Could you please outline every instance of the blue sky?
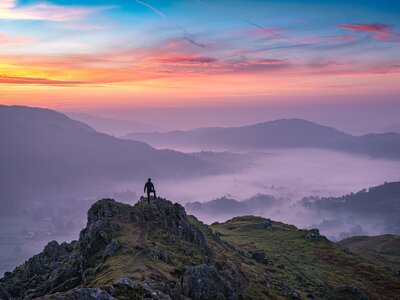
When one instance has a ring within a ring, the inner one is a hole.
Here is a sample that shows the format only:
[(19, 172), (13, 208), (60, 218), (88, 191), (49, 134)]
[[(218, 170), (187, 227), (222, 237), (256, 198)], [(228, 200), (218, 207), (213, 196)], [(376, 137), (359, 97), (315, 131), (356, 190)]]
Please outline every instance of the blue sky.
[[(201, 96), (201, 101), (224, 98), (227, 105), (230, 97), (256, 97), (268, 102), (272, 97), (290, 99), (338, 95), (364, 97), (370, 101), (382, 96), (393, 97), (397, 95), (400, 66), (400, 3), (396, 1), (211, 1), (204, 0), (178, 1), (133, 0), (129, 1), (3, 0), (0, 4), (0, 56), (2, 60), (0, 81), (1, 93), (13, 101), (21, 101), (26, 94), (34, 90), (36, 99), (72, 99), (87, 103), (102, 89), (105, 97), (114, 97), (119, 105), (138, 105), (138, 97), (149, 103), (159, 103), (161, 98), (185, 99), (193, 95)], [(206, 91), (201, 88), (204, 80), (212, 83)], [(173, 105), (165, 99), (164, 105)]]

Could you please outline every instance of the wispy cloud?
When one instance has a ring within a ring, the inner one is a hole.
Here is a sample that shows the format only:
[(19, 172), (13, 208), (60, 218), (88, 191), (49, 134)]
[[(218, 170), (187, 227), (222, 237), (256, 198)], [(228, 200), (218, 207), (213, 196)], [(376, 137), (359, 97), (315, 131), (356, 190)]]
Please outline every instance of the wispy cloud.
[(52, 4), (47, 2), (43, 2), (36, 4), (19, 6), (16, 0), (1, 0), (0, 7), (0, 19), (7, 20), (30, 20), (49, 21), (60, 22), (80, 19), (86, 16), (102, 10), (110, 8), (111, 7), (95, 7), (91, 8), (71, 6), (63, 6)]
[(199, 56), (191, 54), (186, 54), (188, 55), (178, 55), (168, 56), (158, 59), (158, 62), (163, 63), (170, 64), (191, 65), (202, 65), (215, 63), (217, 61), (215, 58), (209, 57)]
[(366, 23), (364, 24), (344, 24), (338, 25), (340, 28), (360, 32), (370, 33), (372, 37), (376, 40), (390, 42), (400, 42), (400, 32), (395, 31), (393, 26), (388, 24), (380, 23)]
[(15, 76), (10, 76), (0, 75), (0, 83), (7, 84), (12, 84), (33, 85), (46, 85), (65, 86), (69, 86), (83, 84), (86, 82), (80, 81), (71, 81), (53, 80), (46, 78), (35, 77)]
[(169, 23), (177, 28), (182, 32), (183, 36), (184, 39), (190, 43), (198, 47), (205, 48), (205, 45), (202, 44), (196, 41), (191, 33), (188, 32), (185, 28), (178, 24), (174, 22), (166, 15), (151, 5), (146, 2), (140, 0), (136, 0), (137, 3), (141, 5), (145, 6), (161, 17), (163, 18)]
[[(258, 29), (260, 33), (266, 34), (277, 37), (280, 39), (296, 44), (300, 44), (299, 42), (293, 39), (281, 34), (276, 30), (268, 28), (257, 23), (253, 21), (238, 15), (230, 13), (227, 13), (224, 9), (223, 13), (227, 15), (231, 16), (249, 25)], [(211, 5), (204, 2), (200, 0), (196, 0), (196, 2), (200, 5), (212, 10), (221, 11), (216, 7)]]
[(29, 44), (33, 42), (33, 39), (28, 37), (13, 37), (3, 32), (0, 32), (0, 46), (9, 45), (14, 45)]

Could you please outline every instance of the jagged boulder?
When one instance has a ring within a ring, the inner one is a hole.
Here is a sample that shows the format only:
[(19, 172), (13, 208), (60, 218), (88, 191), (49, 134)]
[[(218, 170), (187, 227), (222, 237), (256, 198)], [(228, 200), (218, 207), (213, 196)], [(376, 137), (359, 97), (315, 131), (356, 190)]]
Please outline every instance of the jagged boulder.
[(188, 268), (181, 278), (181, 283), (183, 294), (188, 297), (194, 300), (215, 299), (221, 300), (224, 299), (238, 299), (238, 296), (234, 290), (221, 276), (218, 271), (216, 267), (203, 264), (201, 265)]
[(73, 289), (69, 291), (61, 293), (57, 293), (50, 295), (45, 296), (41, 299), (46, 300), (118, 300), (112, 296), (104, 290), (99, 288), (76, 288), (78, 289)]
[[(75, 252), (76, 246), (76, 241), (69, 244), (65, 243), (59, 244), (55, 241), (51, 241), (45, 246), (43, 252), (34, 256), (18, 267), (12, 272), (8, 272), (4, 278), (0, 281), (0, 298), (9, 299), (17, 299), (24, 298), (28, 299), (51, 292), (58, 289), (62, 289), (62, 285), (64, 282), (75, 278), (75, 283), (80, 283), (79, 264), (78, 258)], [(71, 288), (69, 285), (64, 288)]]
[(259, 251), (251, 251), (249, 254), (251, 258), (260, 263), (266, 264), (270, 263), (269, 262), (267, 258), (263, 252)]
[(100, 220), (104, 220), (115, 216), (120, 220), (127, 223), (132, 222), (131, 215), (132, 206), (118, 202), (113, 199), (103, 199), (94, 203), (89, 210), (87, 215), (88, 215), (87, 225), (92, 224)]
[(326, 237), (320, 234), (319, 230), (314, 228), (309, 230), (304, 234), (304, 238), (309, 239), (319, 240), (323, 240), (328, 241)]
[(188, 241), (197, 245), (207, 253), (211, 253), (211, 249), (209, 248), (204, 234), (196, 227), (190, 223), (184, 207), (177, 203), (173, 203), (170, 201), (159, 198), (147, 205), (147, 200), (139, 202), (133, 207), (132, 216), (133, 219), (136, 223), (143, 224), (152, 228), (161, 228), (172, 232), (178, 236), (181, 239)]
[[(148, 299), (167, 300), (171, 300), (170, 294), (173, 293), (170, 288), (166, 284), (149, 280), (138, 281), (128, 277), (123, 277), (113, 282), (111, 286), (111, 290), (113, 295), (118, 299), (122, 296), (131, 294), (135, 295), (135, 299)], [(178, 299), (179, 297), (173, 297)]]
[(117, 239), (112, 239), (110, 243), (107, 245), (103, 254), (103, 259), (101, 260), (105, 261), (108, 258), (116, 254), (117, 250), (121, 247), (120, 244)]

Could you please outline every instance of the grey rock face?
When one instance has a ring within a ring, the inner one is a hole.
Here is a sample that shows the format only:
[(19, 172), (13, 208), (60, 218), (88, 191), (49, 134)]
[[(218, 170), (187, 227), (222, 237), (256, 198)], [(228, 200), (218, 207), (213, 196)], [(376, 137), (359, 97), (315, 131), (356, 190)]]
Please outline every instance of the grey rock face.
[(52, 241), (44, 247), (43, 252), (34, 256), (18, 267), (12, 272), (8, 272), (6, 276), (0, 280), (0, 298), (9, 299), (20, 299), (24, 298), (29, 299), (59, 290), (71, 288), (65, 281), (68, 280), (80, 283), (79, 264), (78, 258), (75, 254), (76, 242), (72, 242), (71, 244), (63, 243), (60, 246), (56, 241)]
[(321, 235), (318, 229), (310, 229), (304, 236), (304, 238), (308, 239), (321, 240), (327, 240), (325, 236)]
[(107, 245), (103, 254), (103, 262), (109, 257), (113, 256), (121, 246), (120, 247), (120, 243), (116, 239), (112, 239), (110, 243), (110, 244)]
[(260, 263), (267, 264), (269, 263), (268, 259), (266, 258), (265, 253), (258, 251), (252, 251), (254, 252), (250, 252), (250, 258), (251, 258), (255, 260)]
[(124, 277), (119, 279), (112, 283), (112, 287), (113, 295), (118, 298), (120, 294), (121, 295), (135, 295), (136, 299), (148, 299), (167, 300), (171, 300), (169, 293), (171, 293), (170, 288), (163, 283), (157, 282), (150, 280), (146, 280), (140, 281), (134, 280), (128, 277)]
[(145, 224), (154, 228), (161, 228), (172, 231), (182, 239), (197, 245), (205, 252), (210, 253), (211, 251), (207, 244), (207, 242), (203, 233), (189, 222), (185, 209), (180, 204), (171, 202), (167, 200), (157, 199), (159, 200), (153, 200), (150, 204), (146, 204), (147, 200), (137, 203), (133, 208), (132, 217), (135, 222), (141, 224)]
[(131, 216), (130, 212), (132, 208), (130, 205), (125, 204), (117, 202), (112, 199), (103, 199), (98, 201), (92, 205), (88, 212), (88, 219), (87, 226), (97, 221), (106, 219), (117, 215), (119, 219), (127, 223), (131, 221)]
[(215, 299), (238, 299), (238, 296), (235, 292), (223, 279), (220, 275), (217, 269), (213, 266), (204, 265), (204, 264), (202, 265), (188, 268), (186, 272), (182, 275), (181, 282), (182, 290), (184, 295), (194, 300)]
[(117, 299), (113, 297), (108, 293), (102, 289), (98, 288), (80, 288), (76, 289), (73, 289), (67, 292), (61, 293), (57, 293), (43, 297), (42, 299), (45, 300), (117, 300)]
[[(162, 199), (153, 200), (150, 205), (143, 201), (132, 206), (117, 202), (111, 199), (104, 199), (98, 201), (89, 209), (87, 227), (81, 231), (78, 242), (58, 244), (55, 240), (46, 245), (42, 253), (34, 256), (12, 272), (6, 273), (4, 278), (0, 279), (0, 299), (31, 299), (43, 297), (47, 299), (118, 299), (117, 290), (126, 290), (129, 286), (116, 283), (106, 288), (96, 289), (90, 289), (85, 287), (104, 267), (104, 262), (110, 257), (116, 255), (121, 246), (120, 242), (116, 238), (120, 232), (123, 224), (136, 224), (142, 228), (155, 229), (164, 229), (170, 233), (172, 242), (176, 239), (181, 239), (197, 245), (207, 255), (212, 253), (202, 232), (190, 223), (184, 209), (181, 205)], [(162, 281), (157, 283), (146, 280), (136, 283), (136, 288), (129, 287), (130, 291), (149, 299), (170, 299), (170, 294), (176, 294), (176, 300), (182, 295), (179, 291), (164, 287)], [(168, 255), (161, 251), (151, 251), (153, 258), (168, 263), (172, 263)]]

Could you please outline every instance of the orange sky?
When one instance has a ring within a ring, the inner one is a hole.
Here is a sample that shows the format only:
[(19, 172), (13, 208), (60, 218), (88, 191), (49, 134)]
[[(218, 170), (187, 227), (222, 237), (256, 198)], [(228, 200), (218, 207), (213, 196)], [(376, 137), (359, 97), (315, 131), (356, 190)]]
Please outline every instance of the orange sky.
[[(200, 2), (187, 5), (167, 1), (160, 8), (145, 2), (129, 3), (116, 1), (114, 6), (106, 6), (100, 1), (93, 1), (91, 5), (71, 5), (66, 1), (44, 2), (39, 0), (25, 1), (7, 0), (0, 3), (0, 21), (3, 25), (0, 31), (0, 95), (2, 104), (17, 104), (65, 109), (121, 107), (150, 107), (232, 105), (236, 103), (283, 101), (289, 103), (296, 103), (309, 97), (310, 101), (329, 99), (345, 95), (347, 99), (364, 97), (366, 101), (379, 101), (399, 95), (400, 68), (399, 53), (400, 31), (394, 22), (397, 12), (383, 4), (381, 10), (360, 5), (349, 8), (345, 2), (338, 1), (335, 13), (327, 14), (324, 23), (317, 16), (326, 13), (326, 6), (303, 2), (293, 10), (274, 2), (268, 4), (238, 1), (226, 12), (226, 1), (215, 1), (215, 6), (205, 5)], [(344, 18), (340, 11), (354, 10), (350, 18)]]

